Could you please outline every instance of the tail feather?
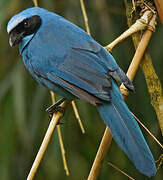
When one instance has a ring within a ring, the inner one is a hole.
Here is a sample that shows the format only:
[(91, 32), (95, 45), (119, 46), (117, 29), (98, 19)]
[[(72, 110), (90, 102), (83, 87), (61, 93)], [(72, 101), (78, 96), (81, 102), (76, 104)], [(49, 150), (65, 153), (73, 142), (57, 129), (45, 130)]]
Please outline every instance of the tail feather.
[(149, 177), (155, 175), (156, 171), (155, 163), (151, 152), (146, 142), (138, 125), (136, 121), (129, 110), (127, 106), (123, 100), (119, 90), (116, 84), (113, 81), (113, 84), (111, 92), (111, 96), (112, 102), (107, 102), (101, 105), (98, 105), (98, 110), (101, 116), (105, 123), (110, 129), (112, 133), (113, 137), (117, 143), (121, 148), (128, 156), (135, 165), (138, 170), (142, 173)]

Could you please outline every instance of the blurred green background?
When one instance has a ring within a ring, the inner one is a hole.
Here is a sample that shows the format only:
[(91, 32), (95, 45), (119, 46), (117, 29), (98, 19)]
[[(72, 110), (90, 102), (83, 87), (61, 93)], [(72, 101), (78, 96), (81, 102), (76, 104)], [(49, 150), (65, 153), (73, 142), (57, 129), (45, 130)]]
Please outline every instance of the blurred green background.
[[(16, 13), (22, 10), (33, 6), (32, 0), (0, 0), (0, 180), (21, 180), (26, 178), (49, 123), (48, 115), (44, 111), (51, 103), (49, 92), (43, 87), (38, 85), (32, 78), (24, 67), (17, 48), (10, 48), (8, 42), (8, 36), (6, 32), (6, 26), (9, 19)], [(55, 131), (51, 142), (36, 175), (36, 179), (41, 180), (58, 180), (62, 179), (69, 180), (83, 180), (87, 178), (89, 172), (102, 136), (105, 128), (105, 126), (94, 107), (82, 101), (78, 100), (76, 102), (86, 130), (86, 134), (82, 134), (70, 105), (62, 121), (64, 123), (61, 127), (66, 153), (68, 164), (70, 171), (70, 176), (67, 178), (64, 172), (60, 149), (57, 134)], [(94, 38), (103, 45), (107, 45), (123, 32), (127, 27), (127, 22), (125, 14), (125, 9), (123, 0), (114, 1), (110, 0), (87, 0), (85, 3), (88, 15), (91, 32)], [(156, 115), (150, 103), (150, 99), (143, 74), (139, 69), (134, 82), (136, 93), (130, 95), (127, 99), (127, 103), (131, 109), (160, 141), (162, 139)], [(128, 173), (136, 179), (148, 179), (139, 173), (125, 155), (119, 148), (113, 140), (111, 146), (105, 160), (98, 180), (115, 179), (129, 179), (124, 176), (108, 165), (107, 162), (111, 162), (119, 167)], [(83, 28), (85, 28), (79, 0), (40, 0), (39, 5), (47, 9), (58, 13)], [(156, 30), (150, 42), (148, 49), (151, 55), (155, 69), (163, 85), (163, 27), (159, 20)], [(113, 55), (125, 73), (134, 54), (134, 48), (130, 37), (113, 50)], [(161, 149), (149, 135), (142, 129), (147, 141), (156, 160), (158, 159), (161, 153)], [(150, 179), (159, 180), (163, 179), (163, 167), (160, 167), (156, 176)]]

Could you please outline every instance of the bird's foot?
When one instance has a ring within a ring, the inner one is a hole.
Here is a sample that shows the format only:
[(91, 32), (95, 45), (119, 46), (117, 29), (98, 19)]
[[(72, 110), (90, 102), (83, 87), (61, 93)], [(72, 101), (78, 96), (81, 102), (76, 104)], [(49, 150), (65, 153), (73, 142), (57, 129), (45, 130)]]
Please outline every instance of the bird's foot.
[(57, 102), (46, 109), (46, 113), (47, 111), (50, 119), (52, 118), (54, 113), (61, 112), (63, 115), (65, 111), (65, 109), (59, 105), (65, 101), (65, 98), (63, 98), (57, 101)]

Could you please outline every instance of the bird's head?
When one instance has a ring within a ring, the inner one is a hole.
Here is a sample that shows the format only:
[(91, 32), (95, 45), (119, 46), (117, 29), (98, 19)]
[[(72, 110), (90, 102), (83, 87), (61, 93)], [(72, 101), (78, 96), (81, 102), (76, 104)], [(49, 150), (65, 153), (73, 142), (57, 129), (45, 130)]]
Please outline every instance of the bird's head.
[(27, 9), (12, 17), (8, 23), (7, 27), (7, 31), (9, 35), (9, 43), (11, 47), (12, 47), (19, 44), (19, 43), (23, 43), (25, 45), (29, 42), (40, 27), (42, 23), (42, 18), (48, 11), (38, 7), (35, 7)]

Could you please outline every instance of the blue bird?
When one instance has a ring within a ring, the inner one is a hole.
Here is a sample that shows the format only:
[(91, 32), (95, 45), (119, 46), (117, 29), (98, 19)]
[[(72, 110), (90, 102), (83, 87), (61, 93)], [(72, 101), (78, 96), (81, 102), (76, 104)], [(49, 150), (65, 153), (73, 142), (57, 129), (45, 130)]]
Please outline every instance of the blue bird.
[(7, 29), (9, 36), (9, 42), (11, 46), (19, 45), (20, 54), (22, 55), (24, 64), (35, 80), (49, 89), (61, 95), (65, 98), (71, 100), (77, 98), (83, 99), (97, 107), (97, 109), (105, 123), (110, 129), (114, 139), (123, 151), (124, 151), (140, 172), (149, 177), (156, 175), (156, 169), (154, 159), (138, 125), (124, 101), (118, 87), (117, 88), (116, 80), (124, 84), (129, 90), (133, 91), (134, 87), (123, 71), (119, 67), (110, 53), (109, 53), (89, 35), (82, 29), (58, 15), (54, 13), (38, 7), (34, 7), (25, 10), (12, 17), (8, 24)]

